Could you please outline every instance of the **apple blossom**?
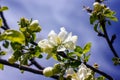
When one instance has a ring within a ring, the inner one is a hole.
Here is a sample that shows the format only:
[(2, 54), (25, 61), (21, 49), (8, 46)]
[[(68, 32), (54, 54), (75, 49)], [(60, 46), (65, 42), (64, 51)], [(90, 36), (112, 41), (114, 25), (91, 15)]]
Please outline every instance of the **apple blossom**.
[(71, 68), (70, 67), (67, 71), (66, 69), (66, 74), (70, 76), (72, 76), (71, 80), (84, 80), (89, 76), (93, 74), (91, 74), (92, 72), (89, 68), (85, 67), (87, 66), (82, 63), (81, 64), (81, 65), (80, 65), (78, 70), (77, 73)]
[(61, 51), (70, 50), (74, 50), (76, 46), (77, 36), (72, 36), (72, 33), (71, 32), (69, 33), (66, 31), (64, 27), (63, 27), (59, 30), (61, 30), (58, 35), (56, 32), (55, 34), (54, 30), (50, 31), (50, 33), (48, 35), (48, 39), (46, 39), (39, 41), (38, 45), (42, 50), (43, 52), (50, 53), (56, 48), (56, 51)]

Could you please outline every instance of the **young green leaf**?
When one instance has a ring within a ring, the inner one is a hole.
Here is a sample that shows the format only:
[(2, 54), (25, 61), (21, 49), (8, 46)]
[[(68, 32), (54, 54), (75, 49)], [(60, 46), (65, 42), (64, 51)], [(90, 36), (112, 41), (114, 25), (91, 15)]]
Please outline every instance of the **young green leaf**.
[(98, 80), (105, 80), (107, 79), (103, 76), (101, 76), (96, 79)]
[(76, 46), (75, 50), (73, 51), (81, 53), (82, 54), (83, 53), (83, 49), (79, 46)]
[(0, 8), (0, 12), (7, 10), (8, 10), (8, 7), (6, 6), (4, 6)]
[(4, 51), (0, 51), (0, 56), (6, 55), (6, 52)]
[(17, 42), (21, 44), (24, 44), (25, 43), (25, 39), (24, 35), (20, 32), (15, 30), (8, 30), (4, 31), (4, 33), (0, 35), (0, 41), (3, 40), (10, 40), (12, 42)]
[(88, 61), (90, 57), (90, 53), (89, 55), (85, 56), (85, 59), (84, 57), (85, 62), (89, 62)]
[(97, 32), (98, 32), (97, 27), (98, 27), (98, 23), (94, 25), (94, 31)]
[(2, 64), (0, 64), (0, 69), (3, 70), (4, 69), (4, 65)]
[(118, 19), (114, 16), (108, 18), (113, 21), (118, 21)]
[(89, 52), (91, 48), (91, 43), (89, 43), (91, 42), (87, 43), (83, 49), (83, 52), (84, 54)]
[(3, 44), (4, 47), (7, 48), (9, 47), (9, 42), (5, 40), (5, 42)]
[(0, 27), (3, 25), (2, 20), (0, 17)]

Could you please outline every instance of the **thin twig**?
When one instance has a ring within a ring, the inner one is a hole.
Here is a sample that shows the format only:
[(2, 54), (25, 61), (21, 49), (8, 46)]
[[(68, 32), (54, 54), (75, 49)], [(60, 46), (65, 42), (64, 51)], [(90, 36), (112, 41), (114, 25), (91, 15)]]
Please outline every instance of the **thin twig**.
[(31, 63), (37, 67), (38, 69), (43, 70), (45, 68), (39, 64), (33, 57), (31, 60), (30, 58)]
[(106, 40), (110, 48), (113, 53), (114, 56), (118, 58), (119, 58), (119, 57), (111, 42), (111, 40), (110, 40), (106, 30), (105, 22), (101, 22), (101, 23), (105, 37)]
[[(4, 16), (3, 12), (0, 11), (0, 15), (2, 19), (5, 29), (10, 29)], [(1, 9), (1, 5), (0, 7)]]

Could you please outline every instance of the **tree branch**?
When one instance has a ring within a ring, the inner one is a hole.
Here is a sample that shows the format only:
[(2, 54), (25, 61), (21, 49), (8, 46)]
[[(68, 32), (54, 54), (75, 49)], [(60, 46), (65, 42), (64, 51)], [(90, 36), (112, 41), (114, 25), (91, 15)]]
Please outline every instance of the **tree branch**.
[(38, 69), (43, 70), (45, 68), (39, 64), (33, 57), (31, 60), (30, 58), (31, 63), (35, 65)]
[(119, 58), (119, 57), (112, 44), (110, 39), (109, 38), (109, 37), (106, 30), (105, 22), (101, 22), (100, 24), (102, 25), (103, 30), (105, 37), (104, 37), (106, 40), (110, 48), (113, 53), (114, 56), (118, 58)]
[[(104, 72), (101, 71), (97, 69), (86, 63), (85, 64), (86, 66), (95, 72), (96, 72), (101, 75), (105, 76), (107, 79), (112, 80), (114, 79), (109, 75)], [(82, 62), (75, 59), (67, 56), (64, 52), (58, 52), (58, 56), (59, 55), (63, 57), (71, 60), (74, 61), (81, 63), (82, 63)]]
[[(37, 74), (43, 75), (43, 70), (38, 70), (31, 68), (27, 66), (23, 66), (22, 64), (22, 66), (16, 63), (11, 64), (11, 62), (10, 64), (7, 60), (1, 59), (0, 58), (0, 63), (8, 66), (16, 68), (22, 70), (27, 71), (32, 73)], [(60, 77), (56, 75), (55, 76), (51, 76), (51, 78), (58, 79)]]
[[(3, 21), (3, 22), (5, 29), (6, 31), (6, 29), (10, 29), (4, 16), (3, 12), (0, 11), (0, 15)], [(1, 5), (0, 7), (1, 9)]]

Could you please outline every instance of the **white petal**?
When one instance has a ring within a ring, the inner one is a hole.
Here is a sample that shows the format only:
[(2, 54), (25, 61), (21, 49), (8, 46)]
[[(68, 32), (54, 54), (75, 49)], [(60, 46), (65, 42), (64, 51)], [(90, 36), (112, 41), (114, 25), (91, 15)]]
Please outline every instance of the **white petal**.
[(69, 42), (72, 36), (72, 33), (69, 33), (63, 43)]
[(39, 25), (39, 21), (37, 20), (33, 20), (30, 25), (32, 26), (33, 25)]
[(71, 75), (75, 73), (73, 69), (74, 68), (69, 68), (66, 70), (66, 74), (70, 74)]
[(71, 41), (75, 44), (76, 44), (78, 37), (76, 36), (72, 36), (71, 39)]
[(53, 49), (54, 46), (53, 46), (49, 43), (47, 39), (46, 39), (39, 41), (38, 45), (41, 49), (43, 52), (47, 53), (51, 53)]
[(46, 47), (47, 44), (48, 46), (48, 41), (49, 40), (46, 39), (42, 40), (38, 42), (38, 46), (42, 48)]
[(64, 27), (62, 27), (60, 33), (59, 31), (58, 37), (61, 38), (62, 41), (64, 41), (67, 36), (67, 32)]
[(69, 41), (64, 44), (64, 45), (67, 49), (74, 50), (75, 48), (75, 46), (73, 42), (71, 41)]
[(48, 33), (48, 38), (53, 38), (57, 36), (57, 34), (53, 31), (55, 30), (51, 30), (49, 34)]
[(67, 49), (63, 46), (58, 46), (57, 50), (58, 52), (61, 51), (65, 51)]
[(51, 44), (56, 46), (57, 44), (57, 34), (52, 30), (48, 35), (48, 39)]

